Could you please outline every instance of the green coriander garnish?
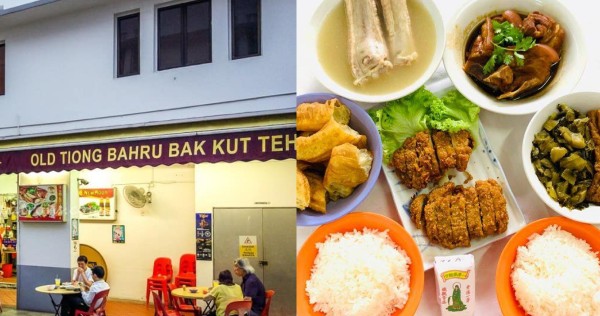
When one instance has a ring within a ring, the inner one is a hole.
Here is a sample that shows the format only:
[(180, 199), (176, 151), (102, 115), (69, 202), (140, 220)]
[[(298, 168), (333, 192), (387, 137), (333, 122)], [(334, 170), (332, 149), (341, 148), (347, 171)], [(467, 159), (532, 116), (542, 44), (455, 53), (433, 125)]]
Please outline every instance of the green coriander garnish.
[(484, 66), (483, 71), (485, 75), (492, 73), (499, 65), (504, 64), (509, 65), (514, 61), (518, 66), (522, 66), (524, 63), (524, 56), (522, 53), (532, 48), (535, 44), (535, 40), (530, 36), (525, 37), (521, 30), (509, 22), (507, 21), (500, 23), (496, 20), (492, 20), (492, 25), (494, 32), (494, 36), (492, 41), (494, 45), (494, 50), (492, 55)]

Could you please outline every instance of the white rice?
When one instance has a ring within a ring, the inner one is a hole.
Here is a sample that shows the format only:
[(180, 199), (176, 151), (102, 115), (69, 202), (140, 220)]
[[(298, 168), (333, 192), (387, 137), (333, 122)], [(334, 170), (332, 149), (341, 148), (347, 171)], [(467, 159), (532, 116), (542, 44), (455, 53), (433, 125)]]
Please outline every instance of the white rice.
[(401, 309), (406, 304), (410, 290), (410, 277), (409, 266), (411, 262), (405, 251), (399, 248), (389, 237), (386, 231), (381, 231), (364, 228), (362, 232), (356, 231), (344, 233), (335, 233), (328, 236), (325, 242), (317, 244), (318, 253), (311, 271), (311, 277), (306, 283), (306, 290), (315, 311), (320, 311), (329, 316), (377, 315), (382, 316), (390, 315), (396, 308)]
[(536, 234), (532, 235), (526, 245), (518, 247), (516, 259), (512, 267), (511, 279), (517, 300), (528, 314), (537, 316), (542, 315), (600, 315), (600, 302), (595, 300), (594, 296), (600, 291), (600, 264), (596, 253), (592, 251), (588, 243), (563, 230), (558, 225), (553, 225), (546, 228), (542, 235)]

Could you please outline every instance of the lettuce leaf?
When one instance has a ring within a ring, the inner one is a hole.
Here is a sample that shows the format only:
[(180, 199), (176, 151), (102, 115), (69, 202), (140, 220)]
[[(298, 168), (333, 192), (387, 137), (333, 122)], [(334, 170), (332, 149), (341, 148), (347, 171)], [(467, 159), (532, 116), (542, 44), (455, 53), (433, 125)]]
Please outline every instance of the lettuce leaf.
[(410, 137), (419, 132), (427, 129), (426, 116), (428, 112), (428, 107), (435, 102), (440, 102), (437, 97), (423, 87), (409, 95), (400, 99), (387, 102), (383, 107), (369, 110), (368, 113), (374, 121), (379, 131), (382, 141), (384, 162), (388, 162), (396, 149), (402, 146), (406, 138)]
[(441, 98), (443, 106), (431, 107), (428, 122), (428, 126), (435, 129), (447, 131), (453, 133), (467, 128), (475, 139), (479, 133), (478, 130), (479, 126), (478, 122), (480, 107), (470, 101), (456, 90), (451, 90)]
[(407, 96), (397, 100), (387, 102), (383, 107), (370, 109), (368, 112), (375, 123), (382, 139), (384, 163), (389, 163), (393, 153), (396, 149), (401, 147), (405, 140), (419, 132), (428, 129), (436, 129), (454, 132), (465, 129), (469, 129), (474, 138), (478, 135), (478, 121), (479, 107), (471, 102), (454, 89), (440, 99), (424, 87), (420, 87), (418, 90)]

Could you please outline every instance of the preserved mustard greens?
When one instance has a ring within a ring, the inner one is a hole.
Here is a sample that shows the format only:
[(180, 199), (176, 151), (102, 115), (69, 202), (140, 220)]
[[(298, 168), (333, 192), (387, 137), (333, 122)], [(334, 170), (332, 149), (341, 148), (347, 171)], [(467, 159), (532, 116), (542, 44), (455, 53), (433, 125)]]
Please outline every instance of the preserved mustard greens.
[(558, 104), (558, 112), (553, 113), (545, 122), (541, 131), (534, 136), (531, 158), (537, 176), (544, 186), (550, 197), (555, 200), (562, 206), (572, 209), (581, 209), (590, 205), (585, 199), (593, 178), (594, 146), (588, 125), (589, 118), (565, 104)]

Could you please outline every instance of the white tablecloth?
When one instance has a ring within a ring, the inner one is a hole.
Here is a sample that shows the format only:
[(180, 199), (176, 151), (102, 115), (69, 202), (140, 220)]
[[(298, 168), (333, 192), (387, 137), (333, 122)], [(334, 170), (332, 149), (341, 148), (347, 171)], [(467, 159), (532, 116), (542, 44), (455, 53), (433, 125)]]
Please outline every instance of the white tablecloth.
[[(514, 194), (528, 222), (545, 217), (558, 215), (548, 208), (534, 193), (525, 177), (521, 159), (520, 150), (525, 129), (532, 115), (512, 116), (497, 114), (482, 109), (480, 116), (490, 142), (502, 166)], [(476, 299), (477, 303), (476, 315), (501, 315), (495, 293), (495, 270), (500, 253), (510, 236), (473, 252), (476, 262)], [(596, 28), (598, 17), (595, 8), (594, 2), (579, 0), (569, 0), (568, 7), (579, 20), (581, 28), (585, 33), (586, 45), (588, 56), (587, 67), (580, 81), (573, 91), (600, 91), (597, 77), (600, 73), (600, 44), (597, 38)], [(313, 92), (329, 92), (316, 79), (308, 64), (308, 56), (303, 52), (305, 32), (312, 15), (321, 0), (297, 0), (297, 36), (298, 40), (297, 89), (298, 95)], [(400, 222), (389, 188), (382, 172), (375, 187), (370, 195), (357, 207), (356, 211), (369, 211), (383, 214)], [(433, 269), (425, 273), (425, 289), (416, 315), (440, 315), (440, 309), (436, 301)], [(449, 18), (453, 16), (458, 8), (469, 0), (434, 0), (439, 8), (447, 27)], [(314, 231), (317, 227), (297, 227), (297, 247), (300, 248), (307, 237)], [(438, 80), (448, 80), (442, 63), (429, 83)]]

